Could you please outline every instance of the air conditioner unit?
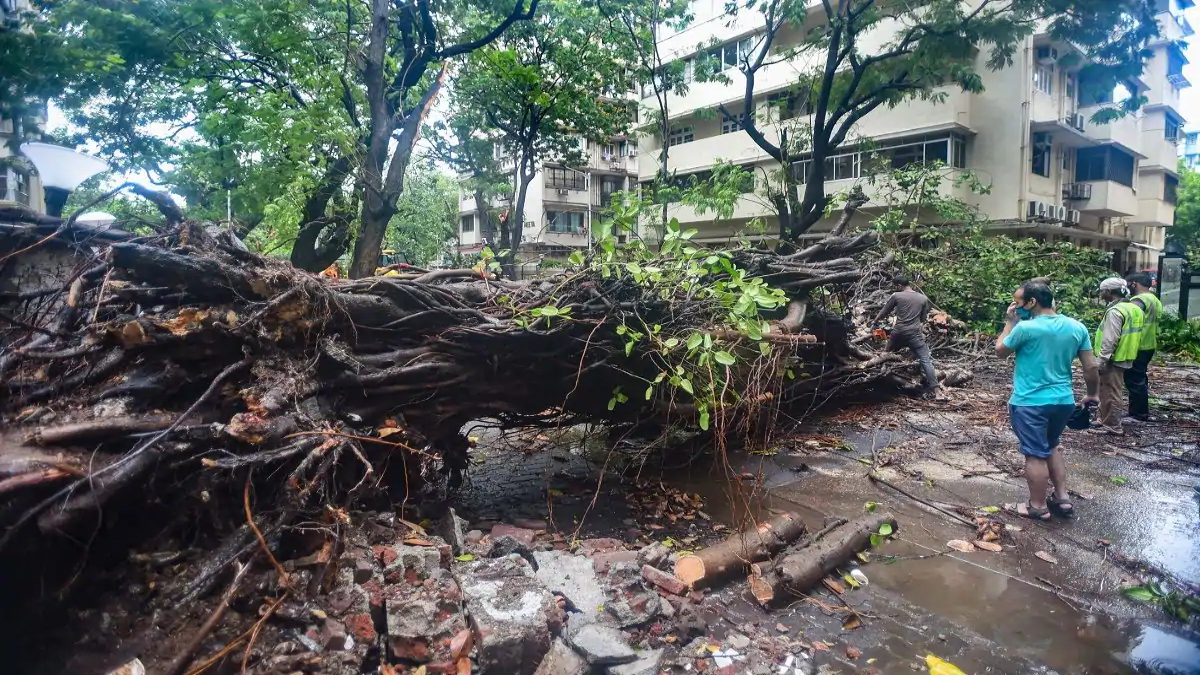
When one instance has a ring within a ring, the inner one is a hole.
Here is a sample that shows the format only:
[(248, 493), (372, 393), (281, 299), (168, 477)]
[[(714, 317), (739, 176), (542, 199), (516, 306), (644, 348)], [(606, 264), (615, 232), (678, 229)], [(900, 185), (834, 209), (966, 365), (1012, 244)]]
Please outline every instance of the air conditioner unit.
[(632, 149), (628, 151), (627, 156), (630, 157), (636, 157), (637, 155), (637, 150), (632, 150)]
[(1085, 119), (1083, 115), (1079, 113), (1075, 113), (1068, 116), (1066, 121), (1069, 126), (1081, 132), (1085, 130)]
[(1040, 202), (1032, 200), (1028, 202), (1027, 219), (1035, 219), (1039, 217), (1039, 215), (1044, 215), (1044, 205)]
[(569, 189), (565, 188), (558, 188), (557, 190), (557, 194), (561, 196), (565, 196), (569, 195), (570, 191)]
[(1039, 219), (1045, 219), (1048, 217), (1050, 210), (1053, 207), (1043, 202), (1037, 202), (1037, 214), (1036, 214)]
[(1066, 222), (1070, 224), (1078, 224), (1080, 221), (1081, 214), (1079, 210), (1071, 209), (1067, 211), (1067, 215)]
[(1041, 65), (1053, 65), (1058, 59), (1058, 52), (1056, 48), (1045, 46), (1041, 46), (1036, 49), (1036, 60)]
[(1066, 221), (1068, 211), (1066, 207), (1061, 205), (1054, 207), (1054, 220), (1061, 222)]

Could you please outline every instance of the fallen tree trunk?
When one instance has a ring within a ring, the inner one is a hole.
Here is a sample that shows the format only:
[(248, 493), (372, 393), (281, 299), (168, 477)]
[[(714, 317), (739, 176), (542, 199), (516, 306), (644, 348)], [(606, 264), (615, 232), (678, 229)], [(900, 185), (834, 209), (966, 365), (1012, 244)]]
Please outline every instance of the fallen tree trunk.
[(795, 514), (784, 513), (757, 525), (754, 529), (737, 533), (721, 542), (679, 558), (674, 567), (675, 576), (693, 588), (709, 586), (726, 577), (745, 570), (750, 564), (767, 559), (800, 537), (805, 531), (805, 525)]
[(749, 582), (752, 594), (761, 605), (766, 606), (803, 593), (818, 583), (826, 576), (869, 545), (872, 533), (877, 533), (882, 525), (887, 524), (895, 531), (897, 527), (896, 518), (890, 514), (874, 514), (829, 530), (824, 536), (814, 541), (808, 546), (771, 562), (751, 565)]

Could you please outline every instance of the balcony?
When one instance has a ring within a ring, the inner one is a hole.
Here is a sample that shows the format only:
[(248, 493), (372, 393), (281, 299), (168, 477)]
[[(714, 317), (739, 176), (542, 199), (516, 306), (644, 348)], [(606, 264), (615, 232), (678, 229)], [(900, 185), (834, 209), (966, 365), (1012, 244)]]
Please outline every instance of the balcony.
[[(1071, 195), (1070, 202), (1073, 208), (1093, 215), (1109, 217), (1122, 217), (1138, 215), (1140, 209), (1139, 200), (1131, 187), (1112, 181), (1103, 180), (1069, 184), (1064, 188), (1064, 192)], [(1088, 189), (1078, 188), (1082, 186), (1088, 186)]]
[(548, 182), (543, 193), (543, 200), (548, 203), (565, 204), (585, 207), (590, 204), (589, 193), (582, 189), (563, 187), (556, 187)]
[(1137, 156), (1145, 156), (1140, 152), (1141, 140), (1140, 119), (1133, 115), (1128, 115), (1107, 123), (1099, 124), (1090, 121), (1091, 116), (1099, 109), (1095, 107), (1079, 109), (1081, 113), (1086, 119), (1084, 134), (1093, 141), (1100, 144), (1116, 144), (1121, 146)]
[(1150, 41), (1150, 45), (1159, 45), (1167, 43), (1176, 43), (1192, 36), (1194, 32), (1191, 26), (1183, 16), (1178, 16), (1168, 11), (1163, 11), (1156, 15), (1160, 35)]
[(1132, 224), (1147, 226), (1164, 227), (1173, 225), (1175, 210), (1175, 205), (1159, 199), (1140, 199), (1138, 213), (1128, 221)]
[(1053, 135), (1055, 143), (1069, 147), (1083, 147), (1093, 144), (1093, 140), (1085, 133), (1087, 126), (1086, 116), (1080, 113), (1071, 111), (1062, 101), (1038, 91), (1034, 94), (1031, 110), (1031, 131), (1039, 133), (1049, 133)]
[(1143, 129), (1140, 148), (1145, 158), (1140, 165), (1141, 170), (1153, 169), (1166, 170), (1176, 172), (1179, 160), (1177, 142), (1163, 137), (1163, 129)]

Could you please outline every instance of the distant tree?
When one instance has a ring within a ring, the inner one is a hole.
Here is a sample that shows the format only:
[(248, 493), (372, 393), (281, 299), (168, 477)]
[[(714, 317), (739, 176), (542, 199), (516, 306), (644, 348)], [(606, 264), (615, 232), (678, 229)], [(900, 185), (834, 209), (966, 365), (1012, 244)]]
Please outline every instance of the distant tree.
[(1177, 242), (1187, 249), (1191, 258), (1194, 262), (1200, 262), (1200, 172), (1186, 168), (1180, 163), (1180, 180), (1177, 191), (1174, 225), (1167, 230), (1168, 238)]
[(439, 170), (426, 158), (417, 158), (410, 164), (405, 181), (406, 187), (397, 204), (397, 212), (393, 217), (385, 237), (385, 247), (405, 256), (414, 265), (427, 266), (446, 256), (456, 239), (458, 214), (458, 189), (454, 179)]
[(484, 116), (500, 147), (510, 154), (514, 169), (512, 211), (499, 224), (498, 249), (508, 252), (502, 261), (511, 276), (514, 257), (522, 241), (525, 205), (530, 182), (546, 160), (570, 167), (585, 163), (586, 146), (580, 140), (605, 141), (631, 125), (631, 107), (625, 99), (628, 80), (615, 48), (601, 39), (605, 27), (594, 7), (569, 0), (548, 0), (538, 20), (513, 27), (503, 40), (470, 56), (455, 84), (456, 105), (473, 108)]

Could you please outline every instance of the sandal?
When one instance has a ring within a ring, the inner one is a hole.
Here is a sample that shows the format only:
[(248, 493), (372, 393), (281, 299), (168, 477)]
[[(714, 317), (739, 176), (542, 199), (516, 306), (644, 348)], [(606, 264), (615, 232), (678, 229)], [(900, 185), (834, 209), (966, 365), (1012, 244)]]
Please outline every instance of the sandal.
[[(1017, 516), (1043, 522), (1047, 522), (1051, 520), (1051, 513), (1049, 509), (1039, 509), (1032, 506), (1031, 502), (1026, 501), (1026, 504), (1009, 504), (1005, 505), (1005, 510), (1010, 513)], [(1020, 511), (1023, 506), (1026, 512)]]
[(1076, 514), (1074, 510), (1073, 505), (1069, 500), (1060, 500), (1051, 492), (1047, 498), (1047, 504), (1050, 511), (1061, 518), (1070, 519), (1074, 519)]

